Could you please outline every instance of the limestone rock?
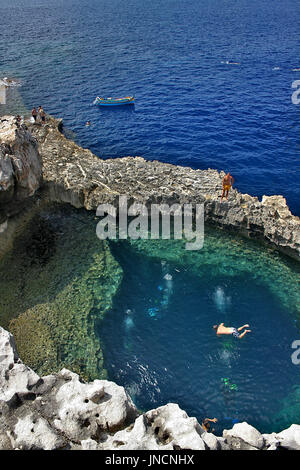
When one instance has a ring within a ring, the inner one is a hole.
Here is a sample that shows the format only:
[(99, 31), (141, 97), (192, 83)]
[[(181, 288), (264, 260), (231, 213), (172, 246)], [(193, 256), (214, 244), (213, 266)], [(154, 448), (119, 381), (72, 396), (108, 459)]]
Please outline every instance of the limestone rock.
[[(50, 449), (66, 448), (71, 442), (80, 444), (80, 442), (95, 438), (100, 440), (108, 433), (114, 432), (133, 422), (137, 415), (137, 410), (124, 388), (105, 380), (96, 380), (89, 384), (81, 382), (78, 375), (66, 369), (57, 374), (40, 377), (22, 363), (18, 356), (14, 340), (11, 334), (0, 327), (0, 447), (31, 449)], [(14, 435), (13, 441), (9, 438)]]
[(16, 395), (23, 396), (31, 393), (31, 389), (39, 382), (40, 377), (29, 368), (22, 363), (18, 357), (15, 342), (13, 336), (7, 331), (0, 327), (0, 400), (8, 401), (13, 399)]
[(39, 144), (39, 150), (43, 160), (44, 196), (53, 201), (69, 203), (76, 207), (83, 207), (89, 210), (96, 210), (99, 204), (110, 203), (118, 207), (119, 195), (127, 195), (129, 205), (134, 202), (143, 203), (149, 208), (152, 203), (181, 204), (186, 203), (199, 204), (204, 203), (205, 221), (224, 229), (233, 230), (245, 236), (261, 240), (299, 260), (300, 254), (300, 219), (291, 214), (282, 196), (263, 196), (261, 203), (257, 197), (239, 193), (236, 189), (231, 190), (227, 201), (220, 202), (224, 172), (211, 169), (198, 170), (155, 161), (147, 161), (140, 157), (127, 157), (103, 160), (65, 138), (59, 130), (62, 122), (49, 118), (46, 126), (29, 125), (29, 130), (36, 138)]
[(137, 416), (137, 410), (124, 388), (105, 380), (96, 380), (88, 384), (80, 382), (79, 376), (64, 369), (56, 376), (58, 380), (62, 378), (67, 379), (55, 392), (55, 418), (53, 422), (55, 428), (63, 432), (71, 440), (79, 441), (88, 439), (99, 434), (100, 431), (107, 431), (112, 432), (126, 425)]
[(136, 419), (134, 425), (117, 433), (103, 444), (103, 449), (114, 448), (120, 450), (178, 450), (182, 449), (205, 450), (205, 445), (201, 437), (203, 431), (196, 419), (188, 416), (177, 404), (170, 403), (166, 405), (149, 411)]
[(57, 433), (53, 430), (45, 419), (41, 417), (35, 418), (34, 414), (29, 414), (25, 416), (18, 418), (13, 430), (15, 438), (15, 445), (18, 449), (25, 450), (51, 450), (63, 448), (66, 444), (65, 440)]
[(201, 437), (208, 448), (210, 450), (221, 450), (223, 443), (221, 444), (220, 440), (213, 434), (209, 432), (205, 432), (203, 433), (202, 433)]
[(284, 430), (281, 432), (276, 434), (276, 438), (279, 439), (280, 443), (280, 447), (282, 447), (291, 450), (300, 450), (300, 425), (296, 424), (292, 424), (288, 429)]
[(56, 374), (40, 377), (22, 363), (18, 356), (14, 340), (11, 334), (0, 327), (0, 450), (18, 449), (23, 450), (34, 450), (38, 449), (51, 450), (57, 449), (70, 450), (210, 450), (275, 450), (279, 448), (300, 450), (300, 425), (294, 425), (279, 433), (261, 435), (255, 428), (246, 423), (238, 423), (230, 430), (225, 430), (222, 438), (206, 432), (201, 427), (196, 419), (187, 415), (177, 404), (171, 403), (149, 411), (139, 416), (134, 405), (124, 388), (105, 380), (95, 380), (90, 383), (83, 383), (77, 374), (65, 369)]
[(231, 430), (223, 430), (223, 436), (231, 449), (236, 450), (256, 450), (264, 448), (264, 439), (262, 435), (252, 426), (245, 422), (235, 424)]
[(14, 116), (4, 116), (0, 118), (0, 210), (2, 218), (7, 217), (21, 210), (23, 201), (33, 195), (40, 186), (42, 178), (42, 161), (38, 151), (37, 141), (28, 130), (25, 125), (19, 125)]
[(96, 441), (92, 439), (81, 440), (81, 449), (84, 450), (97, 450), (99, 449), (98, 445)]

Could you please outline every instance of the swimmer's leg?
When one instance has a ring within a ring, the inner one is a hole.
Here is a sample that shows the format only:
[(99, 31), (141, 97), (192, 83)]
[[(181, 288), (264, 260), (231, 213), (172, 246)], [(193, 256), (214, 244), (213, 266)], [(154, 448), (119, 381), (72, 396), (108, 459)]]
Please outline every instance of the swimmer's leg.
[(240, 331), (245, 328), (249, 328), (249, 326), (251, 325), (247, 324), (242, 326), (236, 329), (238, 330), (239, 331)]
[(251, 332), (251, 330), (245, 330), (244, 332), (240, 334), (238, 338), (240, 339), (246, 335), (246, 333)]

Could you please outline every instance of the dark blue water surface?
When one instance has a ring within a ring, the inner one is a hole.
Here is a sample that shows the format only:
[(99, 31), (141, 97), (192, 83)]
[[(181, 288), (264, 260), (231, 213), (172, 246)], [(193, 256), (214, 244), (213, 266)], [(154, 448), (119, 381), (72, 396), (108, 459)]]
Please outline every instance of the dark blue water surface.
[[(299, 62), (300, 0), (188, 0), (184, 1), (176, 0), (47, 0), (0, 0), (0, 75), (15, 75), (22, 79), (23, 86), (20, 91), (27, 108), (42, 104), (47, 112), (64, 119), (66, 126), (75, 131), (78, 142), (103, 158), (130, 155), (136, 155), (198, 168), (215, 168), (233, 172), (238, 190), (255, 195), (283, 194), (294, 213), (300, 215), (299, 191), (300, 107), (292, 104), (292, 81), (300, 79)], [(136, 106), (117, 109), (100, 109), (91, 104), (96, 96), (117, 96), (135, 94)], [(84, 122), (91, 120), (91, 128), (85, 128)]]

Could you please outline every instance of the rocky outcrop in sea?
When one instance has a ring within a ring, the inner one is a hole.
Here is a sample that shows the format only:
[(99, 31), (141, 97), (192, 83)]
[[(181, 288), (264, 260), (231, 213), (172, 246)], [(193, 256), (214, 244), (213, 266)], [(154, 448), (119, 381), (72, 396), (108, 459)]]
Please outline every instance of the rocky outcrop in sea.
[(281, 449), (300, 450), (300, 425), (293, 425), (279, 433), (263, 434), (245, 422), (235, 424), (232, 429), (223, 431), (222, 437), (204, 431), (196, 419), (187, 415), (177, 404), (171, 403), (143, 413), (139, 413), (125, 389), (108, 380), (96, 380), (87, 384), (76, 374), (66, 369), (54, 374), (41, 377), (24, 364), (19, 358), (13, 336), (0, 326), (0, 450), (18, 449), (23, 450), (53, 450), (57, 449), (72, 450), (207, 450), (277, 450)]

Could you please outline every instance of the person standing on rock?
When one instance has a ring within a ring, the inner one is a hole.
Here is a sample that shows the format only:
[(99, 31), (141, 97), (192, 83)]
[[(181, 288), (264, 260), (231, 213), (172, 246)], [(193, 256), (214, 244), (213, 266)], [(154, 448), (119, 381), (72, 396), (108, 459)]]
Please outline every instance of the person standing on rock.
[(35, 106), (32, 110), (32, 116), (34, 120), (35, 123), (37, 119), (37, 111)]
[(38, 113), (39, 111), (39, 115), (42, 123), (42, 126), (45, 122), (46, 115), (42, 107), (43, 106), (39, 106)]
[(224, 177), (223, 180), (223, 192), (221, 198), (221, 203), (223, 200), (224, 194), (227, 201), (227, 199), (230, 188), (233, 186), (234, 180), (229, 171)]

